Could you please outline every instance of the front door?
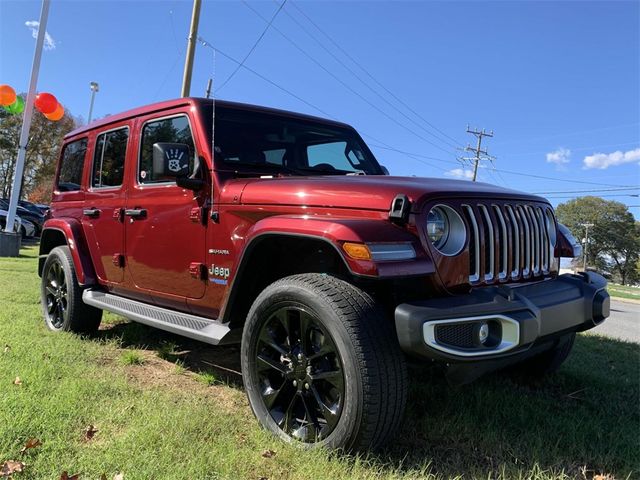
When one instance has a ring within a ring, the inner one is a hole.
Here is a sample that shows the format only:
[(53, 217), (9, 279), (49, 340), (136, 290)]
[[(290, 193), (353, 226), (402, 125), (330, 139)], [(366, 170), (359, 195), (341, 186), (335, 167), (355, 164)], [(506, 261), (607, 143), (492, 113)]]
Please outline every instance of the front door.
[(85, 197), (85, 205), (83, 211), (82, 222), (88, 245), (95, 263), (96, 273), (101, 282), (108, 285), (120, 284), (123, 280), (125, 254), (123, 218), (122, 214), (125, 203), (125, 163), (129, 143), (130, 129), (128, 125), (122, 124), (100, 132), (91, 139), (93, 156), (88, 188)]
[(191, 166), (198, 151), (198, 146), (195, 142), (187, 109), (182, 109), (168, 115), (165, 111), (161, 117), (152, 115), (139, 119), (139, 133), (137, 158), (134, 178), (130, 185), (124, 214), (127, 261), (126, 265), (135, 289), (149, 293), (160, 303), (171, 304), (177, 302), (184, 302), (184, 298), (201, 298), (204, 294), (206, 286), (204, 274), (206, 225), (202, 212), (206, 196), (177, 186), (174, 179), (163, 177), (161, 172), (153, 172), (153, 144), (160, 142), (188, 144), (191, 152)]

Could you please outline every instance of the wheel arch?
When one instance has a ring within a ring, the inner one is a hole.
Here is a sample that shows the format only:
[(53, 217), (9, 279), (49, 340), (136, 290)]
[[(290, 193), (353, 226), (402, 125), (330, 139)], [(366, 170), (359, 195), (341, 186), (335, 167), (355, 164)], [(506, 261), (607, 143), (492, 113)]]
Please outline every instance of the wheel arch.
[(94, 285), (96, 282), (96, 275), (91, 258), (82, 230), (81, 223), (74, 219), (64, 219), (58, 218), (48, 220), (43, 227), (40, 241), (38, 269), (38, 275), (41, 276), (46, 258), (51, 251), (56, 247), (64, 245), (68, 246), (72, 257), (76, 275), (79, 285), (83, 286)]
[[(347, 264), (336, 245), (328, 239), (312, 235), (275, 232), (271, 233), (263, 233), (252, 238), (244, 250), (230, 289), (228, 298), (221, 316), (224, 323), (229, 322), (231, 328), (238, 328), (243, 325), (247, 314), (254, 300), (265, 287), (281, 278), (300, 273), (324, 273), (353, 281), (356, 277)], [(259, 274), (252, 275), (253, 270)]]

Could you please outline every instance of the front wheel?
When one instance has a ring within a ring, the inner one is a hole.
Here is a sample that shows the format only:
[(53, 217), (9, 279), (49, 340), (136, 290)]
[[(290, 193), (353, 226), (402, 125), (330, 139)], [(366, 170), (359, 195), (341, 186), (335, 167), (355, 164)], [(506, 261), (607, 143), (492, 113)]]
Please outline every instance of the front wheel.
[(284, 278), (267, 287), (256, 299), (250, 310), (243, 334), (241, 359), (244, 384), (254, 414), (264, 427), (286, 441), (296, 441), (306, 447), (323, 446), (353, 451), (377, 448), (393, 435), (401, 420), (406, 401), (407, 381), (406, 366), (391, 322), (387, 321), (369, 295), (348, 283), (330, 276), (319, 274), (304, 274)]
[(53, 331), (72, 331), (78, 333), (93, 333), (98, 329), (102, 315), (102, 310), (85, 304), (82, 300), (82, 288), (78, 283), (69, 247), (65, 245), (54, 248), (48, 255), (43, 268), (41, 286), (41, 301), (45, 323), (48, 328)]

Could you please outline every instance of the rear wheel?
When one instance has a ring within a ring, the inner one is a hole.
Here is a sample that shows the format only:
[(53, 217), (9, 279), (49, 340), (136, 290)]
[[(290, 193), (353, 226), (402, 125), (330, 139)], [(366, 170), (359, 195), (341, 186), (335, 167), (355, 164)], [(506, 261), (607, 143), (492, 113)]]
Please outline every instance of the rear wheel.
[(45, 323), (48, 328), (53, 331), (71, 331), (79, 333), (93, 333), (98, 329), (102, 315), (102, 310), (86, 305), (82, 300), (82, 288), (78, 283), (70, 251), (67, 246), (59, 246), (50, 251), (43, 268), (41, 286), (41, 301)]
[(405, 365), (392, 324), (385, 319), (369, 295), (346, 282), (322, 274), (304, 274), (285, 278), (267, 287), (258, 297), (251, 308), (243, 333), (241, 358), (244, 384), (252, 408), (261, 425), (286, 441), (296, 441), (306, 447), (321, 446), (357, 450), (379, 447), (392, 435), (399, 425), (405, 407), (407, 382)]
[(562, 364), (568, 357), (572, 349), (577, 334), (573, 332), (558, 339), (552, 348), (544, 352), (534, 356), (514, 366), (513, 371), (519, 374), (530, 377), (541, 377), (556, 372)]

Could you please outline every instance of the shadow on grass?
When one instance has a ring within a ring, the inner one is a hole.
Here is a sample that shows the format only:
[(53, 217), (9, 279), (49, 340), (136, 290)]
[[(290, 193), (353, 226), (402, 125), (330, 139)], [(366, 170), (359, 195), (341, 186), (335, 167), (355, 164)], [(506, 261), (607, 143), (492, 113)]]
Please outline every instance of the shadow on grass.
[[(590, 335), (579, 335), (572, 354), (559, 372), (540, 381), (531, 381), (516, 375), (499, 372), (488, 375), (467, 386), (452, 387), (447, 384), (440, 368), (412, 364), (410, 368), (410, 394), (404, 421), (398, 434), (385, 450), (368, 456), (369, 461), (380, 468), (404, 471), (423, 468), (429, 462), (431, 473), (469, 478), (501, 475), (510, 478), (538, 469), (552, 475), (566, 474), (568, 478), (592, 478), (597, 474), (613, 474), (617, 478), (632, 477), (640, 472), (640, 352), (638, 345)], [(239, 346), (214, 347), (134, 323), (117, 323), (100, 332), (102, 339), (120, 338), (122, 346), (155, 350), (161, 358), (176, 362), (193, 372), (210, 375), (236, 388), (243, 388), (240, 372)]]

